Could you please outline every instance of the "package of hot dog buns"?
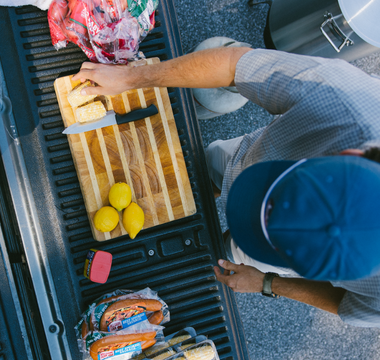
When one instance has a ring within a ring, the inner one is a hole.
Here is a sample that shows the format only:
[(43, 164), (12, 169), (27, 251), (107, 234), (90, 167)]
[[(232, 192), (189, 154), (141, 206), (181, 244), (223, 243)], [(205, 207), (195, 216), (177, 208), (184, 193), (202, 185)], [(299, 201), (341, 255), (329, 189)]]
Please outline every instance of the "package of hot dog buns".
[[(196, 333), (195, 329), (191, 327), (187, 327), (187, 328), (172, 334), (165, 337), (164, 341), (156, 344), (142, 353), (142, 354), (136, 357), (137, 360), (158, 356), (163, 354), (167, 354), (167, 355), (176, 353), (175, 346), (187, 340), (191, 340), (195, 341), (191, 344), (195, 344)], [(207, 338), (205, 337), (201, 339), (204, 340)]]
[(133, 357), (134, 360), (162, 360), (166, 359), (171, 360), (177, 359), (206, 360), (220, 360), (216, 349), (212, 341), (207, 339), (207, 337), (203, 335), (196, 335), (195, 328), (188, 327), (180, 331), (165, 337), (165, 340), (147, 349), (140, 354)]
[(71, 41), (79, 46), (91, 61), (112, 64), (125, 64), (129, 61), (139, 59), (141, 55), (138, 50), (139, 44), (154, 27), (155, 21), (154, 15), (159, 1), (157, 0), (53, 0), (48, 11), (48, 19), (53, 46), (58, 50), (66, 46)]
[(151, 349), (158, 348), (159, 344), (153, 347), (142, 352), (141, 354), (132, 356), (132, 359), (137, 360), (202, 360), (220, 360), (216, 348), (214, 344), (211, 340), (206, 340), (200, 341), (196, 343), (196, 338), (194, 338), (192, 343), (186, 344), (189, 346), (183, 346), (183, 349), (173, 347), (161, 348), (162, 349), (153, 353), (149, 352)]

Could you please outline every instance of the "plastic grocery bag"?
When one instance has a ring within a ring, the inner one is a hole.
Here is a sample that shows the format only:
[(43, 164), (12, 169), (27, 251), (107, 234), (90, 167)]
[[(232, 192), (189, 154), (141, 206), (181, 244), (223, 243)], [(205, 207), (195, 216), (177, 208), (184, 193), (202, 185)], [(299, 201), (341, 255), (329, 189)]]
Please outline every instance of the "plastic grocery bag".
[(138, 50), (139, 44), (154, 27), (154, 12), (158, 5), (158, 0), (53, 0), (48, 11), (48, 19), (53, 46), (58, 50), (66, 46), (70, 41), (78, 45), (92, 62), (98, 62), (110, 64), (125, 64), (131, 60), (137, 60), (143, 56)]

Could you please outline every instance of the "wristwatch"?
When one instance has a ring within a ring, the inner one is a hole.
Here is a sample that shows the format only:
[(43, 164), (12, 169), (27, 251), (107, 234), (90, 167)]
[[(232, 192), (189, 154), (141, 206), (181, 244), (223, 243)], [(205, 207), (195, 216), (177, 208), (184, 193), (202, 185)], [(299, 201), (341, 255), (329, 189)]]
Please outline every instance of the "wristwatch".
[(269, 272), (265, 274), (263, 282), (263, 286), (262, 295), (268, 297), (275, 298), (279, 298), (280, 296), (272, 292), (272, 282), (274, 278), (274, 277), (278, 277), (280, 276), (276, 273)]

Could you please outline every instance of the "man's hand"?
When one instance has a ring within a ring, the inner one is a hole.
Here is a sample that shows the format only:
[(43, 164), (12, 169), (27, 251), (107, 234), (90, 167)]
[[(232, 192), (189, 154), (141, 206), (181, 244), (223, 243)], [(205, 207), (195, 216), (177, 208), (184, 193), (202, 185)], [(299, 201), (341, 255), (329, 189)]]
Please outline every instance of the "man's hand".
[(117, 95), (129, 89), (133, 89), (135, 85), (131, 85), (125, 82), (126, 77), (128, 80), (128, 73), (131, 69), (124, 65), (113, 65), (97, 64), (89, 62), (83, 62), (80, 72), (73, 76), (72, 81), (79, 80), (83, 82), (90, 80), (97, 83), (98, 86), (94, 87), (88, 87), (80, 93), (83, 95)]
[[(265, 274), (253, 267), (244, 265), (237, 265), (225, 260), (219, 260), (218, 263), (225, 270), (223, 275), (220, 270), (217, 266), (214, 267), (214, 271), (218, 281), (222, 282), (229, 287), (234, 291), (244, 293), (249, 292), (254, 293), (261, 292), (263, 288), (263, 280)], [(232, 270), (234, 273), (230, 274)]]

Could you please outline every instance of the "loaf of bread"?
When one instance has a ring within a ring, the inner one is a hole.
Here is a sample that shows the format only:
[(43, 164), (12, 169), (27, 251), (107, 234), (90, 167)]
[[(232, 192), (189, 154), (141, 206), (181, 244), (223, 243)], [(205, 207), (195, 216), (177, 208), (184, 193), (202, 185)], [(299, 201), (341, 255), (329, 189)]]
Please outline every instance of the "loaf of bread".
[(75, 111), (78, 122), (82, 123), (97, 120), (103, 118), (106, 114), (106, 110), (102, 102), (100, 101), (95, 101), (83, 106), (78, 107)]
[(82, 105), (94, 99), (97, 95), (81, 95), (80, 93), (82, 89), (93, 86), (90, 81), (87, 81), (77, 86), (69, 93), (67, 98), (70, 105), (74, 108)]

